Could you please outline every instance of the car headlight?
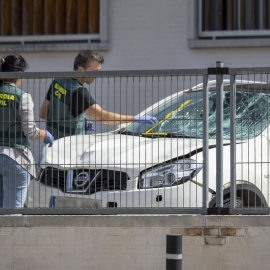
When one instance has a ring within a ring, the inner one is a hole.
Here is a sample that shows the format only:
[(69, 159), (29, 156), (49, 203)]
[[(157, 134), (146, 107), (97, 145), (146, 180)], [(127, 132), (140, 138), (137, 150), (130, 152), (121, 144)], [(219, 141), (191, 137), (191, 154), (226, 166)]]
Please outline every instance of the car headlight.
[(195, 161), (197, 160), (189, 159), (180, 160), (172, 161), (171, 163), (159, 166), (145, 171), (141, 174), (140, 179), (140, 188), (150, 188), (170, 186), (182, 184), (191, 179), (195, 177), (202, 168), (202, 164)]

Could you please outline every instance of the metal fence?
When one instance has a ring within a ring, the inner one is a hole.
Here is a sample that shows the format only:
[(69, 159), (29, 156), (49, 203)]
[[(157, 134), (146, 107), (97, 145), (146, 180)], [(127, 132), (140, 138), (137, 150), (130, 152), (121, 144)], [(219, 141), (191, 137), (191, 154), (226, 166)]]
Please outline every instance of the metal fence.
[[(36, 178), (31, 180), (23, 208), (4, 207), (0, 209), (0, 214), (269, 214), (270, 193), (269, 142), (269, 113), (270, 97), (269, 80), (270, 68), (227, 68), (218, 62), (216, 67), (206, 69), (122, 71), (1, 73), (0, 78), (8, 82), (20, 77), (24, 79), (21, 89), (32, 96), (35, 106), (35, 122), (39, 128), (46, 129), (47, 122), (38, 118), (40, 108), (50, 86), (58, 78), (83, 78), (88, 77), (95, 78), (95, 82), (85, 86), (93, 98), (104, 110), (123, 115), (148, 115), (158, 118), (158, 124), (154, 125), (147, 123), (123, 123), (119, 125), (106, 125), (97, 121), (94, 116), (90, 119), (95, 130), (87, 130), (84, 135), (66, 136), (54, 142), (51, 148), (41, 140), (30, 141), (31, 150), (35, 158), (35, 167), (37, 171)], [(0, 94), (0, 106), (10, 100)], [(65, 93), (65, 85), (61, 85), (58, 94)], [(1, 178), (5, 172), (2, 166), (0, 172)], [(6, 122), (2, 112), (2, 124)], [(2, 199), (5, 194), (1, 185)]]

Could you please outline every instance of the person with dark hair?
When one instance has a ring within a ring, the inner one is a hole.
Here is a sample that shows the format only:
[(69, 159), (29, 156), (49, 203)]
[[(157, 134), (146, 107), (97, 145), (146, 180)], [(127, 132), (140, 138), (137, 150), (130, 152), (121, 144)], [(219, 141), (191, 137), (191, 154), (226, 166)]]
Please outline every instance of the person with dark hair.
[[(63, 79), (55, 79), (51, 85), (40, 110), (40, 118), (46, 120), (47, 120), (47, 128), (53, 135), (55, 139), (61, 138), (67, 136), (85, 134), (85, 115), (89, 116), (105, 124), (116, 125), (135, 121), (140, 122), (147, 122), (155, 125), (158, 122), (156, 118), (148, 116), (141, 116), (122, 115), (107, 111), (101, 108), (92, 97), (87, 89), (83, 87), (83, 83), (92, 84), (96, 79), (89, 77), (79, 77), (81, 78)], [(103, 56), (90, 50), (82, 50), (76, 57), (74, 63), (74, 71), (99, 71), (104, 61)]]
[[(52, 135), (46, 130), (42, 130), (36, 127), (34, 120), (34, 106), (32, 98), (30, 94), (23, 92), (19, 87), (24, 79), (16, 79), (2, 80), (0, 83), (0, 144), (0, 186), (2, 193), (0, 191), (0, 205), (5, 208), (23, 208), (26, 197), (27, 191), (31, 176), (36, 176), (34, 159), (29, 144), (28, 139), (37, 139), (46, 138), (51, 146), (54, 140)], [(25, 72), (29, 65), (22, 56), (15, 54), (9, 54), (1, 59), (1, 72)]]

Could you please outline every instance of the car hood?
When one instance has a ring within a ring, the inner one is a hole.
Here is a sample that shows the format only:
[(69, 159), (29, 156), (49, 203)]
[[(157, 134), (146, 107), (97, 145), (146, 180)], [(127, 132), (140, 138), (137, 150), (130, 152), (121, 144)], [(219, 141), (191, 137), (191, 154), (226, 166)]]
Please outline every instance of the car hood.
[[(130, 177), (138, 176), (139, 173), (145, 169), (170, 160), (179, 157), (192, 155), (202, 150), (203, 143), (202, 139), (178, 138), (158, 138), (154, 139), (150, 138), (135, 136), (124, 135), (111, 133), (106, 134), (88, 135), (83, 135), (67, 137), (54, 141), (53, 147), (46, 146), (43, 150), (40, 163), (41, 168), (50, 166), (65, 170), (78, 168), (105, 169), (127, 172)], [(209, 147), (217, 145), (215, 140), (209, 140)]]

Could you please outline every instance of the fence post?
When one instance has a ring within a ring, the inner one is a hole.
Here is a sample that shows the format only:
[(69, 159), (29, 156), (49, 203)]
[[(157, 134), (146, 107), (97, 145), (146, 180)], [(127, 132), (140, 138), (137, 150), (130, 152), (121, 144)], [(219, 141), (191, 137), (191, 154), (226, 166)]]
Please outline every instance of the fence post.
[(236, 85), (236, 81), (235, 74), (231, 74), (230, 77), (230, 184), (231, 182), (230, 189), (230, 208), (235, 208), (236, 194), (236, 170), (235, 166), (236, 148)]
[(182, 270), (182, 235), (178, 234), (167, 234), (166, 237), (166, 270)]
[(203, 80), (203, 209), (207, 209), (209, 202), (209, 150), (209, 88), (208, 75), (204, 75)]
[[(223, 74), (217, 74), (216, 77), (216, 207), (221, 208), (223, 207)], [(223, 62), (216, 61), (216, 67), (219, 68), (223, 68)]]
[(210, 215), (216, 214), (220, 215), (221, 214), (229, 214), (229, 208), (223, 208), (223, 98), (224, 96), (223, 77), (225, 75), (229, 75), (229, 67), (224, 67), (223, 62), (217, 61), (215, 68), (208, 68), (208, 75), (216, 75), (216, 188), (215, 207), (207, 209), (207, 213)]

